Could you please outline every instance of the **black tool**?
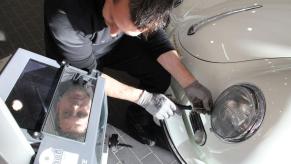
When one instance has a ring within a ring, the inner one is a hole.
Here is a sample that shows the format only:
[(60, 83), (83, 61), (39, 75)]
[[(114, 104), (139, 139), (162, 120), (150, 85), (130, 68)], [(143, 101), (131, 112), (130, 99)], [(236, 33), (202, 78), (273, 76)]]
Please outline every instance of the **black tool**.
[(133, 148), (133, 146), (128, 144), (120, 143), (119, 142), (118, 138), (118, 134), (112, 134), (110, 138), (109, 139), (109, 148), (117, 149), (117, 146), (119, 146)]
[(181, 110), (192, 110), (192, 106), (190, 105), (185, 105), (179, 104), (175, 102), (173, 103)]

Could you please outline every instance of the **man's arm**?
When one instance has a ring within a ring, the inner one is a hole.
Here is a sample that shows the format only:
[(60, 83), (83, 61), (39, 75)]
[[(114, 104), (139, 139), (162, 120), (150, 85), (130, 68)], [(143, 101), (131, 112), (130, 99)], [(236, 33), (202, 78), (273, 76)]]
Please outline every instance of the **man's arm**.
[(103, 73), (101, 76), (102, 77), (105, 79), (105, 91), (108, 96), (116, 98), (125, 100), (136, 103), (140, 97), (143, 91), (143, 90), (132, 87), (128, 85), (122, 83)]
[(175, 104), (164, 95), (155, 93), (150, 93), (144, 90), (139, 89), (129, 86), (118, 81), (105, 74), (100, 75), (105, 79), (105, 91), (108, 96), (133, 102), (141, 106), (148, 112), (156, 118), (159, 119), (164, 119), (168, 118), (173, 115), (176, 108)]
[(164, 53), (157, 58), (157, 60), (172, 76), (178, 81), (180, 85), (184, 88), (188, 86), (196, 80), (195, 78), (181, 62), (178, 54), (177, 51), (173, 50), (172, 50), (165, 53)]
[(186, 95), (190, 101), (193, 105), (194, 112), (195, 111), (201, 113), (208, 113), (212, 111), (213, 105), (212, 97), (210, 91), (196, 80), (195, 78), (187, 69), (181, 62), (176, 50), (172, 50), (164, 53), (160, 55), (157, 59), (158, 62), (175, 78), (184, 89)]
[(66, 4), (69, 8), (64, 9), (60, 2), (53, 0), (46, 0), (44, 8), (45, 16), (45, 22), (46, 38), (47, 42), (46, 49), (53, 54), (48, 54), (48, 55), (58, 59), (64, 59), (71, 65), (79, 68), (84, 69), (90, 70), (96, 67), (96, 60), (94, 54), (93, 56), (92, 41), (87, 37), (86, 37), (82, 30), (77, 28), (78, 23), (76, 23), (76, 16), (81, 11), (70, 12), (70, 7), (75, 4)]

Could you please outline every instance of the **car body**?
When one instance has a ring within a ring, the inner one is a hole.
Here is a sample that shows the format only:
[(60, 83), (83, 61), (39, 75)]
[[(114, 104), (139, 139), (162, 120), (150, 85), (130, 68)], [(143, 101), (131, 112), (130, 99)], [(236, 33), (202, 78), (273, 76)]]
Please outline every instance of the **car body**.
[[(168, 139), (175, 154), (181, 163), (196, 164), (202, 164), (206, 163), (215, 164), (252, 163), (256, 164), (263, 163), (289, 163), (290, 159), (288, 150), (291, 145), (291, 125), (291, 36), (288, 31), (291, 27), (291, 0), (237, 0), (208, 2), (185, 0), (173, 12), (167, 30), (170, 38), (181, 57), (182, 61), (201, 83), (211, 91), (215, 104), (212, 114), (200, 114), (201, 119), (205, 133), (205, 143), (200, 144), (194, 141), (197, 137), (190, 118), (191, 112), (187, 111), (166, 120), (164, 126)], [(169, 91), (180, 104), (190, 104), (183, 90), (177, 82), (173, 80)], [(226, 104), (232, 99), (247, 99), (248, 108), (231, 107)], [(232, 136), (221, 136), (227, 134), (220, 131), (228, 131), (237, 132)], [(238, 120), (242, 122), (229, 124), (229, 120)], [(246, 128), (241, 131), (234, 128)], [(221, 120), (217, 124), (217, 119)], [(241, 91), (245, 89), (249, 91)]]

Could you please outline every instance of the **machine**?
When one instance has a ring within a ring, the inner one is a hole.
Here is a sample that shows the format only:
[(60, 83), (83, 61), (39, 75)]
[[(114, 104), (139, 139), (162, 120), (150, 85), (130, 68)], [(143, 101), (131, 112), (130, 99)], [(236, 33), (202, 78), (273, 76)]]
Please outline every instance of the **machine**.
[(56, 163), (63, 164), (67, 163), (74, 164), (87, 164), (106, 163), (108, 154), (108, 145), (105, 139), (105, 135), (107, 119), (107, 99), (104, 92), (104, 80), (99, 76), (98, 71), (94, 70), (89, 73), (71, 66), (64, 63), (60, 65), (55, 61), (23, 49), (18, 49), (1, 73), (0, 80), (0, 117), (1, 135), (3, 139), (0, 142), (0, 163), (6, 163), (13, 164), (24, 163), (45, 164)]

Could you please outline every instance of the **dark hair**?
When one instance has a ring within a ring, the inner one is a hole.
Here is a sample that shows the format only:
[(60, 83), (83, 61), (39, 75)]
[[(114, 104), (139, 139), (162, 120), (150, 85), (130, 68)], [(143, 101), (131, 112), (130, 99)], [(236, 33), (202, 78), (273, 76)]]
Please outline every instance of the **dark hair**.
[(139, 29), (146, 29), (150, 31), (154, 31), (164, 26), (167, 19), (173, 6), (173, 1), (175, 0), (128, 0), (130, 1), (129, 5), (131, 18), (134, 23), (137, 27)]
[[(166, 20), (168, 19), (170, 12), (173, 7), (174, 0), (129, 0), (129, 7), (131, 18), (131, 19), (136, 27), (141, 30), (145, 29), (148, 31), (145, 33), (150, 33), (162, 27), (166, 24)], [(114, 0), (115, 4), (116, 3), (120, 0)]]

